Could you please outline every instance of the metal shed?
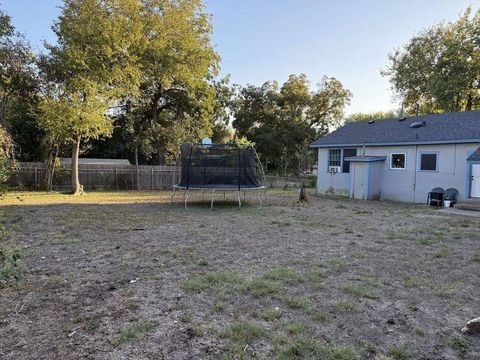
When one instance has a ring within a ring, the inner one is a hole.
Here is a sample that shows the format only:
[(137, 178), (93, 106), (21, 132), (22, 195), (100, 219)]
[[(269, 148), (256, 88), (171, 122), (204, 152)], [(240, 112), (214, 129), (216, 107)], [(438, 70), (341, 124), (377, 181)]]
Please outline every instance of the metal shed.
[(350, 197), (355, 199), (366, 200), (379, 200), (381, 196), (382, 179), (383, 169), (383, 163), (387, 157), (384, 156), (357, 156), (345, 158), (345, 160), (350, 162), (351, 175), (350, 192)]

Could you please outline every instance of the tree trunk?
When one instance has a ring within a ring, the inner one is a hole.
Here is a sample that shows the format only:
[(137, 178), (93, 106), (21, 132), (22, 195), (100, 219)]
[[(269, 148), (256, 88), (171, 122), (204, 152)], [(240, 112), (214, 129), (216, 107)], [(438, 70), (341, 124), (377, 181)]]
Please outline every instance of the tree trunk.
[(58, 156), (60, 148), (60, 143), (53, 143), (51, 147), (51, 150), (48, 157), (46, 169), (45, 174), (45, 187), (46, 191), (51, 192), (53, 189), (53, 179), (55, 170), (55, 166), (56, 160)]
[(138, 154), (138, 145), (135, 145), (134, 152), (135, 163), (136, 179), (136, 188), (137, 190), (141, 190), (140, 175), (139, 165)]
[(299, 198), (298, 202), (309, 202), (304, 188), (303, 178), (301, 183), (300, 190)]
[(79, 165), (78, 167), (79, 158), (80, 142), (81, 138), (80, 135), (75, 135), (77, 136), (73, 139), (75, 140), (73, 147), (72, 156), (71, 171), (72, 189), (71, 193), (74, 195), (79, 195), (83, 193), (83, 188), (79, 180)]
[(471, 111), (473, 106), (472, 96), (470, 95), (468, 95), (467, 100), (466, 107), (466, 111)]

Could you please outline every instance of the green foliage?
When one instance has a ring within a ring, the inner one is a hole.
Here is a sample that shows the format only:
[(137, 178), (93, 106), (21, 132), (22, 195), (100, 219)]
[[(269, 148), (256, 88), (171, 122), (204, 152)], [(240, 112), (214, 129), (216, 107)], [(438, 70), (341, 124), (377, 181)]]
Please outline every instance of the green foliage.
[(13, 140), (21, 151), (20, 155), (23, 160), (39, 159), (39, 131), (36, 125), (35, 120), (38, 98), (38, 81), (36, 73), (35, 58), (30, 46), (23, 36), (15, 32), (9, 17), (0, 11), (0, 129), (0, 159), (5, 158), (5, 141), (9, 139), (9, 155), (13, 155)]
[(309, 147), (310, 143), (316, 138), (327, 133), (331, 127), (339, 124), (343, 116), (344, 107), (350, 102), (351, 94), (337, 79), (324, 77), (315, 92), (310, 89), (310, 84), (305, 74), (291, 76), (280, 88), (277, 82), (267, 82), (259, 87), (250, 85), (240, 88), (233, 105), (233, 125), (239, 136), (243, 136), (255, 143), (262, 161), (268, 162), (274, 167), (284, 172), (303, 172), (312, 161), (313, 153)]
[[(9, 249), (5, 247), (2, 243), (6, 240), (9, 234), (4, 224), (0, 223), (0, 288), (11, 286), (15, 284), (20, 281), (24, 271), (24, 269), (21, 264), (21, 260), (23, 256), (23, 252), (19, 249)], [(5, 215), (0, 211), (0, 219)]]
[(417, 104), (421, 113), (457, 111), (471, 110), (480, 108), (479, 80), (480, 72), (480, 39), (478, 35), (480, 28), (480, 10), (473, 14), (471, 8), (468, 8), (457, 21), (447, 23), (443, 22), (423, 31), (411, 38), (407, 44), (390, 55), (390, 66), (381, 73), (389, 78), (392, 86), (402, 101), (403, 106), (408, 113), (415, 113)]
[(468, 353), (470, 349), (468, 342), (464, 339), (459, 337), (455, 337), (451, 339), (450, 344), (451, 347), (458, 352), (462, 354)]
[(345, 119), (345, 123), (360, 121), (374, 120), (395, 118), (401, 115), (402, 114), (398, 114), (394, 111), (389, 111), (385, 112), (379, 111), (378, 112), (366, 113), (354, 113), (350, 115)]
[(16, 283), (21, 280), (23, 272), (23, 268), (21, 265), (20, 261), (22, 257), (22, 251), (15, 249), (7, 249), (0, 246), (0, 288), (10, 286)]

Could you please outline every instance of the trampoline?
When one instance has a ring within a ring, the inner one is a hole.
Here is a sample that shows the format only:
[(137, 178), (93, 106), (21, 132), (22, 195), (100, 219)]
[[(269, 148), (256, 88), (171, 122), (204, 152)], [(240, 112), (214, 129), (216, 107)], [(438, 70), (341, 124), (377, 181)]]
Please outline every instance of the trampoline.
[(183, 192), (183, 200), (185, 208), (188, 209), (188, 203), (189, 191), (196, 191), (211, 192), (211, 209), (213, 209), (216, 194), (223, 192), (224, 196), (228, 192), (237, 192), (238, 207), (242, 207), (242, 193), (244, 200), (247, 192), (256, 192), (260, 203), (260, 208), (266, 204), (266, 184), (264, 171), (253, 146), (234, 143), (222, 144), (212, 144), (204, 141), (200, 143), (185, 144), (181, 146), (181, 155), (179, 159), (180, 175), (179, 183), (174, 179), (173, 192), (171, 198), (172, 204), (177, 190)]

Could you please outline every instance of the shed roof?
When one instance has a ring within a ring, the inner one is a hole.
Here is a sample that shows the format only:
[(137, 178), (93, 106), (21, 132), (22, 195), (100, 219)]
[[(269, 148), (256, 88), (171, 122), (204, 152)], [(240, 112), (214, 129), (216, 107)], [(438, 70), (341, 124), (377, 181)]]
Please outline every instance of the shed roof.
[[(480, 142), (480, 109), (475, 111), (459, 112), (440, 114), (424, 115), (415, 117), (387, 119), (371, 121), (361, 121), (349, 123), (312, 143), (311, 147), (333, 147), (356, 146), (408, 145), (413, 144), (439, 144)], [(410, 127), (415, 123), (419, 123), (417, 127)]]
[(468, 157), (467, 161), (480, 161), (480, 147)]
[(349, 157), (345, 158), (346, 161), (355, 162), (370, 162), (385, 161), (386, 157), (384, 156), (375, 156), (361, 155), (363, 156), (359, 156)]

